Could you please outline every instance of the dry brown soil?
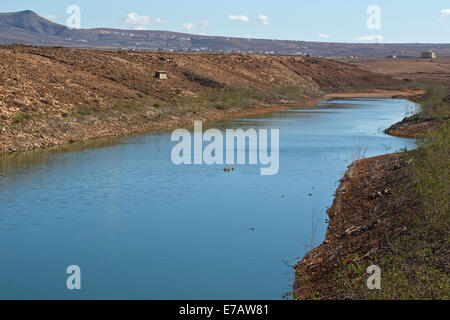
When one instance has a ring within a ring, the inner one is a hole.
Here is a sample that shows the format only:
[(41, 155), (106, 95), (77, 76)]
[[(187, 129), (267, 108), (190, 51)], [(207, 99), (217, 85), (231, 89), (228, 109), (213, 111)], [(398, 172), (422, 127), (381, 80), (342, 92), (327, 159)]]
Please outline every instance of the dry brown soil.
[[(267, 107), (278, 107), (285, 104), (302, 104), (323, 98), (328, 94), (365, 91), (401, 86), (403, 82), (366, 71), (350, 65), (327, 59), (281, 56), (226, 54), (152, 53), (22, 46), (0, 46), (0, 151), (10, 152), (45, 147), (92, 138), (166, 129), (177, 126), (190, 125), (194, 119), (205, 120), (216, 120), (235, 116), (248, 112), (258, 112)], [(213, 107), (199, 110), (176, 107), (175, 101), (226, 92), (234, 90), (244, 90), (262, 93), (272, 92), (266, 98), (247, 105), (220, 109)], [(276, 92), (277, 88), (297, 88), (300, 97), (293, 100), (286, 99)], [(168, 70), (169, 80), (158, 80), (153, 77), (156, 70)]]

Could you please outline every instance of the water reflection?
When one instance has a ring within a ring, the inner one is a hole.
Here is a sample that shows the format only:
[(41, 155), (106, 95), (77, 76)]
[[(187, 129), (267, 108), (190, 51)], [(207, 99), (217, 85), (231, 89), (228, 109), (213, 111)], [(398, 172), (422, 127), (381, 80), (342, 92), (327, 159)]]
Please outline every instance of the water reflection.
[[(311, 240), (311, 221), (317, 221), (316, 244), (320, 243), (326, 231), (325, 210), (331, 204), (337, 183), (350, 163), (358, 145), (368, 146), (367, 157), (414, 146), (414, 140), (394, 138), (383, 134), (381, 128), (401, 120), (411, 103), (403, 100), (377, 99), (357, 99), (348, 101), (334, 101), (319, 103), (317, 108), (293, 108), (269, 114), (250, 116), (207, 125), (221, 129), (234, 128), (280, 128), (280, 172), (274, 177), (260, 177), (258, 166), (237, 166), (234, 174), (224, 174), (222, 166), (173, 166), (170, 157), (171, 149), (170, 132), (127, 137), (101, 139), (58, 147), (51, 150), (1, 155), (0, 166), (0, 237), (2, 262), (0, 266), (0, 298), (77, 299), (119, 298), (134, 299), (279, 299), (288, 289), (294, 275), (284, 262), (304, 254), (304, 244)], [(83, 291), (75, 293), (65, 290), (65, 268), (73, 263), (81, 266), (85, 285)]]

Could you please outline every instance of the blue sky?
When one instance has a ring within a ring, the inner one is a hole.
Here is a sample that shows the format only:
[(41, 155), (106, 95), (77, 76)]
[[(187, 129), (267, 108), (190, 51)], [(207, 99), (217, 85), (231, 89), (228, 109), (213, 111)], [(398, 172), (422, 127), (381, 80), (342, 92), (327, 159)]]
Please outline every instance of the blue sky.
[[(105, 27), (127, 29), (140, 29), (163, 30), (201, 34), (259, 38), (282, 39), (315, 41), (352, 42), (392, 42), (403, 43), (407, 42), (450, 43), (450, 0), (419, 1), (415, 0), (308, 0), (251, 1), (235, 0), (220, 1), (204, 0), (183, 1), (179, 0), (128, 0), (124, 1), (88, 0), (54, 1), (44, 0), (18, 0), (14, 1), (1, 1), (0, 12), (9, 12), (29, 9), (56, 22), (64, 24), (69, 16), (66, 12), (68, 5), (78, 5), (81, 10), (81, 28)], [(380, 10), (381, 29), (368, 29), (367, 20), (375, 13), (367, 14), (367, 8), (375, 4)]]

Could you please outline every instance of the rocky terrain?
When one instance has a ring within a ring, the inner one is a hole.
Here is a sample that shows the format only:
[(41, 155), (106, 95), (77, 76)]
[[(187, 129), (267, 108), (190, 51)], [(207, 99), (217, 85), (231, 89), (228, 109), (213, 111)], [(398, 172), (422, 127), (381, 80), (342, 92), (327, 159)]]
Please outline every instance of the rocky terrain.
[[(151, 130), (159, 130), (181, 125), (188, 125), (195, 119), (216, 120), (255, 110), (291, 103), (304, 103), (313, 99), (323, 98), (327, 93), (343, 93), (403, 86), (405, 82), (369, 72), (347, 64), (325, 59), (288, 56), (168, 53), (131, 52), (40, 47), (14, 45), (0, 47), (0, 151), (17, 151), (50, 146), (79, 140)], [(168, 71), (168, 80), (158, 80), (154, 76), (156, 70)]]

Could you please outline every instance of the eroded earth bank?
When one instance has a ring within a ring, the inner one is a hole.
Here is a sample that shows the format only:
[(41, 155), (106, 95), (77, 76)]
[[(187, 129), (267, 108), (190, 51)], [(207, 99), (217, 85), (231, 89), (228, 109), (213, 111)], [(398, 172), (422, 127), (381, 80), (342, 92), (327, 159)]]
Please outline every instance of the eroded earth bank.
[[(296, 299), (450, 299), (449, 274), (450, 251), (449, 242), (450, 226), (449, 222), (450, 174), (449, 112), (450, 108), (448, 89), (445, 85), (437, 83), (428, 88), (427, 95), (414, 99), (422, 104), (422, 111), (387, 129), (386, 133), (404, 137), (419, 138), (419, 149), (367, 159), (359, 160), (350, 165), (336, 192), (333, 204), (328, 210), (329, 222), (325, 241), (306, 255), (295, 267), (295, 281), (293, 294)], [(381, 271), (381, 290), (369, 290), (366, 282), (369, 276), (366, 271), (370, 265), (379, 266)]]
[[(194, 119), (205, 120), (217, 120), (251, 112), (257, 112), (287, 104), (304, 104), (322, 99), (329, 94), (405, 88), (401, 80), (363, 70), (357, 67), (327, 59), (286, 56), (249, 55), (241, 54), (207, 54), (161, 53), (91, 50), (22, 46), (0, 46), (0, 151), (11, 152), (44, 147), (99, 137), (166, 129), (177, 126), (190, 125)], [(156, 70), (168, 71), (168, 80), (155, 79)]]

